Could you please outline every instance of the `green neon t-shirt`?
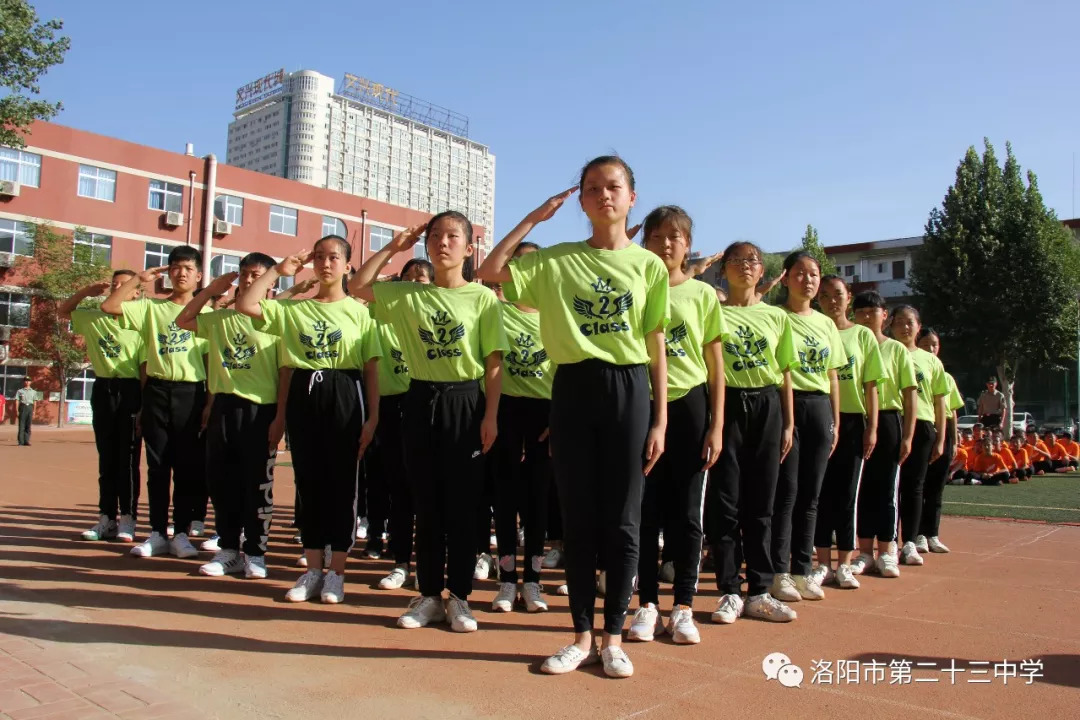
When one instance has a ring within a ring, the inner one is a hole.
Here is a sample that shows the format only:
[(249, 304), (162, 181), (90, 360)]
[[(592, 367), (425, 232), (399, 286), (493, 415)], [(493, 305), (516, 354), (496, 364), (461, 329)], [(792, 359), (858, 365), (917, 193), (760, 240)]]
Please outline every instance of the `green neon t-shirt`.
[(86, 344), (86, 350), (95, 374), (96, 378), (140, 378), (139, 366), (146, 359), (144, 342), (140, 333), (123, 328), (120, 319), (96, 309), (76, 309), (71, 314), (72, 331), (84, 337)]
[(840, 412), (866, 415), (865, 384), (869, 382), (881, 383), (886, 376), (880, 348), (873, 332), (864, 326), (854, 325), (838, 332), (845, 350), (846, 364), (838, 371), (838, 375), (841, 403)]
[(758, 302), (748, 307), (728, 305), (723, 306), (724, 321), (723, 342), (726, 383), (728, 387), (747, 388), (759, 388), (782, 385), (784, 371), (792, 368), (797, 361), (792, 338), (792, 331), (786, 310), (763, 302)]
[(704, 347), (721, 339), (724, 328), (723, 314), (714, 288), (696, 279), (689, 279), (669, 289), (670, 313), (671, 319), (665, 331), (665, 344), (667, 359), (667, 401), (679, 400), (694, 388), (708, 381), (708, 371), (704, 354)]
[(812, 310), (809, 315), (802, 315), (788, 311), (788, 318), (791, 325), (792, 337), (796, 352), (797, 362), (791, 369), (792, 389), (800, 391), (830, 393), (829, 370), (838, 370), (846, 364), (846, 356), (843, 344), (834, 322), (822, 313)]
[(453, 382), (479, 379), (484, 376), (486, 358), (493, 353), (508, 350), (498, 299), (494, 292), (480, 284), (471, 282), (454, 289), (408, 282), (374, 283), (376, 320), (392, 324), (408, 361), (410, 377), (414, 380), (433, 382)]
[(616, 365), (648, 364), (649, 357), (644, 335), (668, 325), (668, 271), (658, 256), (634, 244), (618, 250), (596, 249), (583, 242), (560, 244), (522, 255), (509, 263), (512, 281), (502, 286), (507, 299), (538, 309), (544, 346), (553, 361), (560, 366), (595, 358)]
[(966, 406), (962, 395), (959, 390), (955, 380), (953, 376), (946, 372), (945, 374), (949, 390), (947, 396), (946, 404), (950, 413), (957, 410), (961, 410)]
[(284, 366), (303, 369), (363, 369), (365, 362), (383, 355), (375, 323), (366, 307), (349, 296), (334, 302), (323, 302), (311, 299), (260, 300), (263, 318), (252, 323), (254, 329), (280, 338), (282, 344), (279, 350), (280, 363)]
[(200, 314), (197, 319), (197, 336), (208, 341), (208, 389), (215, 394), (232, 394), (259, 404), (272, 404), (277, 402), (280, 338), (254, 330), (252, 319), (232, 309), (225, 309)]
[(140, 334), (146, 346), (147, 377), (171, 381), (200, 382), (206, 379), (204, 356), (208, 349), (207, 341), (195, 337), (192, 331), (184, 330), (175, 324), (175, 320), (185, 306), (166, 299), (144, 298), (122, 303), (122, 326)]
[(400, 395), (408, 390), (410, 383), (409, 367), (405, 359), (395, 331), (391, 323), (377, 322), (377, 326), (381, 345), (384, 354), (382, 359), (379, 363), (379, 387), (381, 396), (387, 396)]
[(935, 396), (946, 396), (949, 390), (943, 366), (939, 359), (931, 353), (920, 348), (916, 348), (910, 352), (915, 369), (917, 384), (918, 403), (916, 415), (917, 419), (931, 422), (935, 422)]
[(879, 344), (882, 360), (885, 370), (885, 377), (878, 382), (879, 400), (879, 410), (903, 411), (903, 390), (917, 386), (917, 380), (913, 361), (911, 355), (901, 343), (891, 338), (885, 338)]
[(554, 367), (544, 348), (541, 338), (540, 313), (523, 311), (511, 303), (501, 303), (503, 322), (509, 348), (503, 358), (502, 395), (531, 398), (550, 399)]

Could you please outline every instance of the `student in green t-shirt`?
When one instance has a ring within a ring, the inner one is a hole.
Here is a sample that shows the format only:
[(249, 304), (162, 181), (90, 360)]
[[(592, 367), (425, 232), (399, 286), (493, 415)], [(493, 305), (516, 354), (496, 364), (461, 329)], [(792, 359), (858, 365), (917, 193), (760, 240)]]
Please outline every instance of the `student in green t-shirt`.
[(649, 213), (643, 224), (644, 247), (660, 257), (669, 273), (670, 321), (664, 335), (667, 361), (667, 423), (664, 453), (645, 480), (642, 500), (638, 584), (640, 606), (634, 616), (628, 634), (629, 640), (649, 641), (666, 630), (659, 611), (659, 532), (664, 529), (664, 553), (673, 565), (673, 605), (666, 629), (676, 644), (699, 644), (701, 635), (694, 621), (692, 607), (697, 588), (703, 536), (702, 513), (707, 472), (718, 459), (723, 443), (725, 380), (721, 339), (724, 327), (721, 308), (713, 287), (693, 278), (687, 259), (692, 243), (692, 220), (681, 207), (663, 205)]
[(949, 389), (944, 369), (938, 357), (916, 346), (921, 326), (919, 311), (911, 305), (900, 305), (892, 310), (890, 327), (893, 335), (910, 353), (915, 368), (919, 401), (916, 408), (916, 425), (911, 454), (901, 467), (899, 497), (900, 536), (902, 543), (900, 554), (900, 564), (921, 565), (925, 562), (914, 545), (921, 528), (924, 486), (929, 465), (943, 455), (946, 438), (946, 399)]
[[(149, 539), (131, 549), (132, 556), (149, 557), (170, 553), (179, 558), (193, 558), (198, 554), (188, 538), (203, 535), (208, 499), (205, 475), (205, 446), (201, 431), (201, 419), (207, 402), (205, 356), (207, 343), (175, 325), (175, 319), (192, 298), (202, 278), (200, 250), (190, 246), (178, 246), (169, 253), (167, 266), (148, 269), (133, 277), (103, 302), (101, 309), (107, 314), (121, 317), (121, 326), (139, 333), (146, 347), (146, 381), (142, 391), (141, 425), (145, 443), (148, 468), (147, 484), (151, 531)], [(128, 300), (141, 285), (153, 283), (166, 271), (172, 287), (168, 297)], [(170, 482), (174, 485), (172, 495), (175, 536), (167, 541)]]
[(98, 457), (99, 521), (94, 527), (82, 533), (83, 540), (104, 540), (116, 538), (128, 543), (134, 540), (141, 481), (140, 470), (142, 439), (137, 429), (136, 420), (141, 404), (140, 364), (145, 361), (145, 345), (139, 333), (122, 328), (118, 319), (97, 309), (78, 309), (79, 303), (86, 298), (100, 296), (108, 290), (117, 291), (136, 273), (130, 270), (116, 270), (110, 282), (95, 283), (81, 289), (58, 306), (58, 317), (70, 319), (73, 331), (84, 337), (87, 353), (96, 376), (91, 397), (92, 420)]
[[(629, 678), (634, 669), (622, 646), (622, 631), (637, 569), (643, 481), (663, 453), (667, 422), (667, 368), (663, 332), (668, 320), (668, 273), (661, 259), (631, 241), (627, 231), (627, 216), (636, 199), (634, 176), (627, 163), (613, 155), (591, 160), (582, 170), (579, 186), (554, 196), (532, 212), (493, 249), (477, 274), (485, 281), (502, 283), (507, 299), (539, 309), (543, 346), (558, 368), (553, 382), (550, 439), (554, 474), (563, 517), (566, 573), (575, 640), (543, 662), (542, 673), (561, 674), (602, 659), (606, 675)], [(591, 223), (592, 235), (584, 242), (565, 242), (512, 259), (519, 243), (538, 224), (550, 218), (579, 187), (581, 206)], [(598, 653), (592, 638), (597, 566), (606, 570), (602, 648)], [(649, 381), (655, 390), (650, 404)]]
[[(950, 478), (949, 470), (956, 450), (957, 411), (964, 409), (964, 401), (953, 376), (946, 371), (945, 376), (948, 388), (946, 399), (946, 435), (943, 455), (929, 465), (926, 477), (919, 534), (915, 539), (916, 550), (921, 553), (927, 552), (946, 553), (950, 550), (939, 538), (943, 493), (944, 487)], [(939, 335), (933, 328), (923, 327), (919, 335), (918, 345), (921, 349), (939, 358), (941, 343)]]
[[(731, 624), (744, 613), (769, 622), (788, 622), (797, 618), (794, 611), (768, 593), (774, 579), (770, 531), (780, 464), (793, 445), (794, 421), (792, 391), (792, 368), (796, 363), (789, 312), (761, 301), (760, 288), (763, 278), (763, 254), (755, 244), (739, 241), (728, 246), (722, 260), (729, 295), (723, 306), (724, 322), (723, 346), (726, 388), (723, 448), (710, 476), (706, 500), (707, 532), (716, 567), (716, 581), (722, 596), (711, 618), (714, 623)], [(745, 604), (740, 592), (740, 552), (745, 556), (748, 591)]]
[[(405, 454), (402, 424), (403, 405), (410, 383), (409, 367), (392, 322), (377, 322), (385, 360), (379, 363), (380, 405), (380, 420), (373, 447), (367, 458), (369, 477), (368, 502), (375, 535), (368, 540), (367, 555), (372, 556), (373, 547), (381, 551), (381, 540), (377, 537), (384, 519), (388, 521), (389, 550), (395, 564), (391, 572), (377, 583), (380, 589), (400, 589), (409, 579), (413, 546), (415, 518), (411, 491), (405, 469)], [(406, 262), (399, 275), (399, 281), (431, 284), (434, 280), (434, 268), (427, 259), (413, 258)]]
[[(344, 574), (347, 556), (356, 541), (358, 461), (373, 439), (379, 419), (378, 361), (382, 354), (376, 327), (366, 307), (346, 294), (342, 282), (348, 271), (352, 248), (344, 238), (332, 234), (317, 241), (312, 249), (286, 258), (259, 276), (238, 296), (235, 309), (253, 319), (253, 330), (279, 337), (279, 364), (293, 369), (286, 398), (286, 421), (289, 428), (295, 477), (300, 497), (300, 529), (307, 569), (285, 595), (289, 602), (304, 602), (318, 594), (324, 603), (337, 604), (344, 600)], [(266, 299), (278, 277), (295, 275), (310, 262), (319, 283), (315, 297), (298, 300)]]
[[(218, 549), (212, 560), (199, 568), (202, 575), (219, 576), (243, 572), (247, 578), (266, 578), (265, 552), (273, 513), (273, 471), (279, 443), (284, 431), (286, 395), (292, 369), (280, 366), (277, 337), (254, 330), (252, 318), (225, 307), (207, 313), (202, 310), (216, 296), (226, 296), (233, 282), (237, 282), (236, 296), (240, 294), (277, 262), (264, 253), (250, 253), (241, 259), (238, 272), (224, 273), (199, 292), (176, 319), (176, 324), (209, 342), (208, 383), (213, 400), (206, 431), (208, 482), (214, 506)], [(240, 542), (241, 531), (245, 537), (242, 555)]]
[[(400, 628), (416, 628), (447, 619), (455, 632), (475, 632), (478, 625), (468, 605), (476, 559), (474, 549), (475, 516), (483, 480), (485, 457), (497, 437), (502, 352), (507, 348), (497, 298), (491, 290), (464, 278), (466, 262), (471, 265), (474, 247), (473, 226), (463, 214), (450, 210), (434, 216), (425, 226), (416, 226), (397, 234), (386, 247), (370, 256), (350, 282), (350, 292), (370, 302), (374, 301), (376, 321), (392, 324), (409, 368), (410, 384), (404, 399), (402, 423), (406, 465), (416, 513), (417, 575), (420, 595), (397, 621)], [(435, 283), (376, 282), (378, 275), (397, 253), (410, 252), (424, 234), (426, 249), (435, 270)], [(442, 598), (444, 588), (450, 591), (445, 603)]]
[[(858, 536), (859, 554), (851, 564), (852, 572), (857, 576), (873, 566), (883, 578), (899, 578), (899, 564), (896, 544), (899, 468), (911, 455), (918, 402), (916, 388), (917, 382), (911, 355), (901, 343), (884, 335), (883, 328), (888, 314), (885, 302), (878, 292), (868, 291), (856, 295), (853, 302), (855, 322), (873, 332), (878, 344), (885, 372), (878, 384), (879, 412), (876, 444), (864, 468), (858, 494), (856, 530)], [(877, 539), (877, 559), (873, 556)]]
[[(518, 518), (520, 514), (524, 536), (524, 567), (521, 597), (528, 612), (546, 611), (548, 607), (541, 594), (540, 578), (547, 525), (551, 469), (549, 449), (547, 441), (554, 367), (544, 347), (540, 329), (540, 314), (536, 309), (522, 303), (501, 302), (500, 306), (509, 351), (503, 354), (502, 396), (500, 403), (498, 439), (496, 445), (497, 470), (493, 477), (495, 496), (495, 522), (498, 552), (499, 590), (492, 604), (494, 611), (510, 612), (518, 597), (516, 558), (518, 542)], [(537, 244), (525, 241), (518, 244), (514, 258), (539, 251)]]
[(821, 269), (817, 259), (803, 250), (785, 257), (782, 283), (787, 291), (784, 307), (788, 315), (798, 362), (791, 369), (794, 406), (795, 432), (791, 450), (781, 463), (774, 506), (771, 547), (774, 573), (770, 594), (781, 601), (822, 600), (824, 594), (813, 572), (814, 537), (818, 500), (828, 461), (837, 443), (840, 408), (840, 391), (837, 371), (846, 364), (846, 353), (836, 325), (826, 316), (810, 307), (820, 287)]
[[(819, 306), (836, 326), (843, 344), (844, 366), (838, 371), (840, 410), (836, 448), (829, 459), (819, 499), (815, 541), (818, 564), (813, 573), (819, 585), (831, 582), (844, 589), (856, 589), (860, 584), (850, 566), (857, 547), (856, 528), (856, 506), (865, 464), (872, 454), (877, 441), (879, 405), (878, 384), (885, 376), (879, 345), (872, 330), (854, 323), (849, 317), (851, 294), (845, 281), (837, 275), (827, 275), (822, 279), (818, 297)], [(831, 555), (834, 533), (838, 554), (836, 570), (832, 569)]]

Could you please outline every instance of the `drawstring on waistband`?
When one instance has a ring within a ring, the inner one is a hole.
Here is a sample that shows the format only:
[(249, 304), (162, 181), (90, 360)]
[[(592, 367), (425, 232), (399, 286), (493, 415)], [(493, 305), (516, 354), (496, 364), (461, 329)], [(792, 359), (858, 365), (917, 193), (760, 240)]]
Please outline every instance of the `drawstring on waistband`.
[(317, 382), (322, 382), (323, 378), (322, 370), (315, 370), (311, 375), (309, 379), (309, 384), (308, 391), (310, 396), (312, 391), (314, 383)]

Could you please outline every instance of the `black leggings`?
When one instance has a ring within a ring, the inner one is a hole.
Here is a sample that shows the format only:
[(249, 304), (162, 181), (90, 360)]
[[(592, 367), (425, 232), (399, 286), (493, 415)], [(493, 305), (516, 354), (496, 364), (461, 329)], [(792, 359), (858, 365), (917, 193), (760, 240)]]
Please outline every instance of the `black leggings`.
[(702, 544), (702, 521), (705, 480), (702, 451), (709, 426), (709, 398), (705, 385), (699, 385), (682, 398), (668, 403), (668, 420), (664, 453), (645, 480), (641, 512), (640, 553), (638, 576), (639, 599), (642, 604), (659, 602), (658, 564), (659, 560), (658, 539), (660, 529), (664, 530), (665, 540), (664, 555), (673, 562), (675, 573), (673, 588), (674, 605), (691, 606), (696, 592)]
[(774, 386), (757, 389), (728, 386), (726, 391), (723, 449), (710, 474), (706, 503), (718, 589), (725, 594), (740, 594), (738, 552), (742, 553), (746, 561), (748, 596), (765, 594), (773, 580), (773, 567), (770, 553), (772, 516), (780, 463), (783, 418), (778, 388)]
[(923, 493), (930, 459), (936, 439), (936, 430), (932, 421), (916, 420), (911, 453), (901, 466), (900, 475), (899, 508), (901, 537), (902, 543), (913, 542), (920, 532), (923, 507)]
[(170, 499), (170, 479), (174, 487), (172, 505), (176, 534), (189, 532), (191, 521), (205, 520), (208, 498), (205, 471), (205, 443), (200, 432), (201, 418), (206, 398), (205, 383), (173, 381), (148, 378), (142, 396), (142, 421), (148, 468), (147, 484), (151, 530), (166, 537)]
[(604, 632), (615, 635), (622, 631), (638, 566), (640, 518), (643, 482), (643, 453), (650, 420), (649, 378), (645, 365), (613, 365), (596, 359), (560, 366), (554, 378), (550, 421), (552, 458), (562, 513), (567, 583), (575, 632), (592, 632), (596, 589), (596, 570), (599, 563), (607, 572), (607, 589), (604, 600)]
[(119, 515), (128, 515), (136, 519), (141, 482), (140, 465), (143, 438), (137, 433), (135, 420), (141, 406), (141, 387), (138, 378), (98, 378), (93, 385), (91, 400), (95, 441), (98, 453), (99, 485), (99, 512), (113, 520)]
[(301, 501), (300, 528), (304, 550), (321, 550), (328, 544), (334, 552), (349, 552), (355, 542), (358, 494), (357, 488), (359, 439), (365, 416), (361, 373), (357, 370), (298, 369), (293, 372), (288, 395), (287, 413), (296, 481)]
[(814, 533), (817, 517), (817, 505), (832, 445), (834, 429), (830, 396), (824, 393), (795, 391), (794, 410), (795, 424), (792, 448), (780, 466), (773, 511), (771, 552), (774, 572), (807, 575), (813, 568)]
[(485, 400), (478, 381), (438, 383), (413, 380), (405, 398), (402, 423), (405, 452), (405, 465), (412, 491), (416, 518), (416, 565), (420, 594), (426, 597), (440, 596), (444, 588), (463, 601), (471, 594), (475, 561), (475, 519), (484, 473), (485, 457), (482, 453), (480, 430), (485, 410)]
[(899, 455), (902, 438), (902, 421), (899, 411), (880, 409), (878, 419), (878, 433), (875, 448), (864, 468), (857, 503), (856, 533), (859, 539), (876, 539), (880, 542), (894, 542), (897, 534), (897, 501), (899, 477)]
[(841, 553), (856, 550), (856, 510), (864, 467), (863, 448), (863, 437), (866, 426), (865, 417), (862, 413), (841, 413), (837, 447), (829, 459), (819, 501), (819, 511), (815, 534), (815, 548), (832, 548), (832, 533), (836, 533), (836, 547)]
[(923, 497), (923, 506), (920, 524), (920, 530), (918, 534), (927, 537), (937, 537), (939, 533), (942, 508), (944, 487), (949, 479), (949, 468), (952, 462), (955, 449), (955, 427), (951, 419), (947, 422), (947, 434), (944, 452), (942, 456), (928, 466)]
[(539, 439), (547, 428), (550, 417), (550, 400), (502, 395), (500, 400), (498, 454), (495, 518), (498, 549), (500, 582), (516, 584), (518, 577), (516, 564), (518, 515), (520, 515), (525, 537), (523, 582), (539, 583), (546, 527), (550, 489), (551, 465), (547, 440)]

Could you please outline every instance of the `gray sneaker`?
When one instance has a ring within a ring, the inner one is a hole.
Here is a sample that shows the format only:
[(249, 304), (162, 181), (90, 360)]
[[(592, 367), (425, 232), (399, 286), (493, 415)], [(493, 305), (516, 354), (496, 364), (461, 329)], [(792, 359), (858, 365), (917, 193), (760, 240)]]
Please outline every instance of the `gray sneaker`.
[(397, 620), (398, 628), (413, 629), (424, 627), (433, 622), (441, 622), (447, 619), (441, 596), (421, 596), (413, 599), (409, 604), (407, 611)]

